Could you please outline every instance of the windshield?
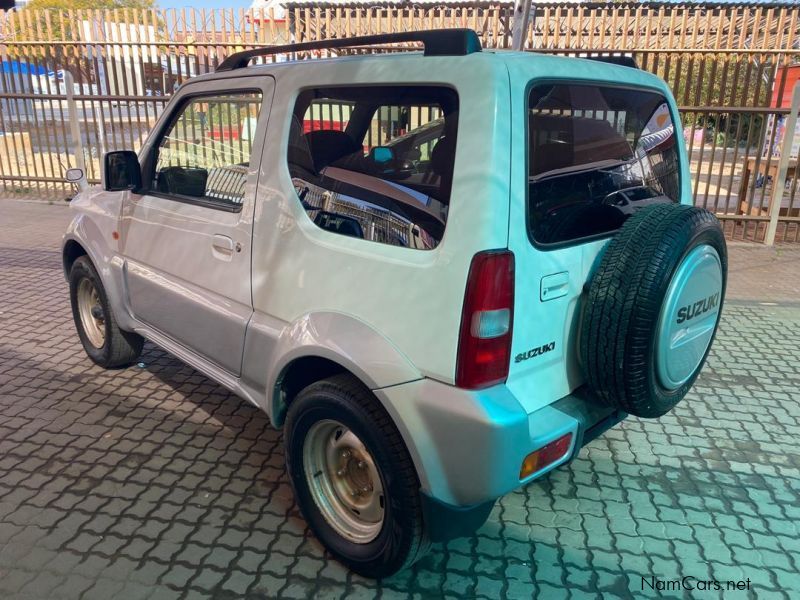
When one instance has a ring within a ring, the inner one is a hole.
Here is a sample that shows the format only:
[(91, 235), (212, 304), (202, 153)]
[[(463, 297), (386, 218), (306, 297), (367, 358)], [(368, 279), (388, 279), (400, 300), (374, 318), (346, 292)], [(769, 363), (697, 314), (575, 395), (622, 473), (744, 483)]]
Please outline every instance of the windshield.
[(613, 232), (637, 209), (654, 203), (679, 201), (679, 166), (675, 130), (666, 100), (658, 93), (632, 89), (578, 84), (548, 84), (532, 87), (529, 99), (528, 129), (529, 159), (528, 190), (528, 222), (534, 239), (541, 244), (563, 243)]

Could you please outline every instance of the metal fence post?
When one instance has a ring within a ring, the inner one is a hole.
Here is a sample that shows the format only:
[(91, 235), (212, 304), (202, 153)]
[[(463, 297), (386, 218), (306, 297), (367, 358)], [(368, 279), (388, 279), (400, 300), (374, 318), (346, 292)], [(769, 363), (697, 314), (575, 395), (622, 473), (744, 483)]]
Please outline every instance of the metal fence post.
[(800, 111), (800, 80), (794, 86), (792, 93), (790, 111), (786, 118), (783, 140), (781, 146), (777, 175), (772, 184), (772, 193), (769, 208), (769, 221), (765, 238), (765, 245), (774, 245), (783, 197), (786, 179), (794, 135), (797, 124), (798, 111)]
[(71, 73), (66, 69), (63, 70), (64, 76), (65, 92), (69, 115), (70, 129), (73, 145), (73, 151), (76, 167), (82, 169), (83, 177), (77, 184), (81, 190), (88, 188), (88, 177), (86, 167), (84, 150), (80, 133), (77, 104), (74, 92), (74, 79)]
[(512, 50), (524, 50), (525, 43), (527, 36), (527, 32), (532, 0), (516, 0), (514, 8), (512, 27)]

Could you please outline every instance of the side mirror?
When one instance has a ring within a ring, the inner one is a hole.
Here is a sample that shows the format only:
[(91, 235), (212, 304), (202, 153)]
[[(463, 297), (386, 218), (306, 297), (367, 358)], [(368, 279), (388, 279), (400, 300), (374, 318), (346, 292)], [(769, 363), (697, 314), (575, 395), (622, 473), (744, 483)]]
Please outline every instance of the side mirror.
[(104, 189), (107, 191), (122, 191), (127, 190), (136, 191), (140, 189), (142, 184), (141, 169), (136, 153), (128, 150), (116, 151), (106, 153), (104, 157), (103, 168), (103, 175)]
[(377, 146), (370, 149), (370, 158), (373, 162), (381, 164), (389, 162), (395, 159), (395, 154), (393, 148), (385, 146)]
[(84, 173), (82, 169), (78, 168), (71, 168), (66, 170), (65, 175), (65, 180), (70, 183), (78, 183), (84, 177)]
[[(89, 187), (84, 170), (81, 168), (70, 168), (65, 171), (64, 177), (65, 181), (76, 185), (79, 191), (82, 192), (88, 189)], [(71, 201), (72, 197), (67, 197), (65, 201)]]

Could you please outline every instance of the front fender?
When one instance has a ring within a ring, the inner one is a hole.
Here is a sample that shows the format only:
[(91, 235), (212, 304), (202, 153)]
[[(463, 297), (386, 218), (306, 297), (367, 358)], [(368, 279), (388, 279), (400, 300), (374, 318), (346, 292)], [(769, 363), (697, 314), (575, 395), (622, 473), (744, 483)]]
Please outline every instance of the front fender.
[(118, 226), (121, 203), (121, 199), (117, 193), (109, 193), (95, 188), (75, 197), (70, 206), (76, 214), (68, 226), (62, 240), (62, 253), (70, 241), (80, 245), (92, 262), (100, 277), (113, 312), (121, 328), (126, 329), (133, 327), (133, 321), (126, 305), (122, 273), (124, 262), (118, 251), (118, 242), (114, 236)]

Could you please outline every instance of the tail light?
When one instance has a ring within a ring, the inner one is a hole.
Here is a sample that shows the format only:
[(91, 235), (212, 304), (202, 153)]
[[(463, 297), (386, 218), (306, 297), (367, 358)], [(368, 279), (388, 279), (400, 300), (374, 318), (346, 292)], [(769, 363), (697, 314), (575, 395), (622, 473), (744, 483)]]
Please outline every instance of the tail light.
[(474, 389), (483, 388), (505, 381), (508, 375), (512, 337), (514, 290), (514, 255), (509, 251), (488, 251), (476, 254), (472, 260), (467, 282), (462, 317), (456, 367), (456, 385), (463, 388)]

